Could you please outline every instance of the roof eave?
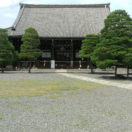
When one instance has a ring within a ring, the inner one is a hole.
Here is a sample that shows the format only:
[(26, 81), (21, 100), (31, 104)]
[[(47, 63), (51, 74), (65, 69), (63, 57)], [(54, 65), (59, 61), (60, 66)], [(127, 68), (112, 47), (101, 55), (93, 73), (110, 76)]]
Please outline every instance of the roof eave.
[(110, 3), (98, 4), (40, 4), (42, 5), (38, 4), (30, 4), (20, 3), (21, 9), (22, 7), (35, 8), (82, 8), (97, 7), (102, 7), (106, 6), (109, 7), (110, 5)]

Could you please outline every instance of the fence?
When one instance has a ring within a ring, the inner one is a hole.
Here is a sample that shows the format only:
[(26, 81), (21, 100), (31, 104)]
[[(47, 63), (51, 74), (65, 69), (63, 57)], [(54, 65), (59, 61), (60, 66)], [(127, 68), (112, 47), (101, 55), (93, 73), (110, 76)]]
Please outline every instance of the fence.
[[(88, 64), (87, 61), (55, 61), (55, 68), (59, 69), (63, 69), (78, 68), (83, 69), (87, 68)], [(44, 69), (51, 68), (51, 61), (47, 61), (46, 60), (42, 61), (20, 61), (17, 66), (17, 67), (21, 69), (22, 68), (27, 68), (31, 65), (33, 66), (31, 67), (41, 68), (39, 69)]]

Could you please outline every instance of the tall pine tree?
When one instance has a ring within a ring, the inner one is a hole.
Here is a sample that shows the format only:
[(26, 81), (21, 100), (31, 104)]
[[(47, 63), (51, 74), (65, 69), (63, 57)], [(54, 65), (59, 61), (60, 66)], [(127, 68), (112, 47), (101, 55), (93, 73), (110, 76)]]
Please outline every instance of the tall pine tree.
[(95, 63), (96, 61), (96, 65), (101, 68), (105, 68), (120, 64), (122, 65), (126, 65), (127, 66), (132, 67), (132, 29), (132, 20), (125, 10), (116, 10), (109, 15), (105, 21), (105, 26), (101, 32), (101, 39), (99, 44), (97, 44), (96, 48), (92, 57), (92, 59)]
[(39, 36), (36, 30), (35, 29), (30, 27), (31, 28), (26, 29), (24, 34), (22, 38), (23, 45), (22, 43), (19, 56), (21, 60), (25, 61), (29, 61), (29, 69), (28, 71), (30, 74), (32, 66), (32, 62), (30, 61), (36, 61), (38, 57), (42, 54), (41, 50), (39, 48), (40, 43)]
[(10, 43), (8, 39), (7, 30), (5, 29), (0, 29), (0, 66), (2, 73), (4, 72), (4, 68), (8, 65), (12, 64), (13, 58), (14, 54), (13, 56), (14, 49), (13, 44), (12, 46), (11, 41)]

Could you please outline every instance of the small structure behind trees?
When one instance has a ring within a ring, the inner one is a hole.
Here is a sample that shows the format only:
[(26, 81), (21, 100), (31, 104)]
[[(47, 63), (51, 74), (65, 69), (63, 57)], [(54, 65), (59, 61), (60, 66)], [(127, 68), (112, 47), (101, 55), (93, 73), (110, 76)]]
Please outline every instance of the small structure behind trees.
[(99, 43), (99, 35), (91, 34), (89, 34), (89, 36), (88, 34), (82, 42), (82, 44), (80, 52), (80, 57), (85, 58), (87, 58), (89, 62), (89, 68), (91, 69), (91, 73), (93, 73), (94, 64), (93, 63), (91, 59), (93, 53), (95, 49), (97, 43)]
[(11, 42), (10, 43), (8, 39), (7, 30), (5, 29), (0, 29), (0, 66), (2, 73), (4, 72), (4, 68), (8, 65), (11, 65), (14, 59), (14, 55), (15, 51), (14, 47)]
[(36, 61), (38, 57), (42, 54), (41, 50), (39, 48), (40, 43), (39, 36), (37, 32), (34, 28), (30, 27), (31, 28), (26, 29), (24, 35), (23, 34), (22, 39), (23, 45), (22, 43), (19, 56), (20, 60), (27, 61), (28, 61), (28, 67), (29, 69), (28, 71), (30, 74), (31, 70), (31, 69), (33, 65), (32, 61)]

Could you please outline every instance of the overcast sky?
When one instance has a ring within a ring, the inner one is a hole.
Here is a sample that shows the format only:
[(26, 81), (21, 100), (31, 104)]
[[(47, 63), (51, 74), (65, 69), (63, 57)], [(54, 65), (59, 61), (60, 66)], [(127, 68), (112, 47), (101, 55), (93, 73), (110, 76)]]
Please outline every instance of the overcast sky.
[(132, 18), (132, 0), (0, 0), (0, 28), (6, 28), (12, 26), (12, 25), (16, 18), (18, 14), (19, 8), (19, 3), (23, 3), (38, 4), (95, 4), (100, 3), (98, 4), (105, 3), (109, 3), (111, 4), (110, 9), (111, 7), (111, 11), (118, 9), (125, 9)]

